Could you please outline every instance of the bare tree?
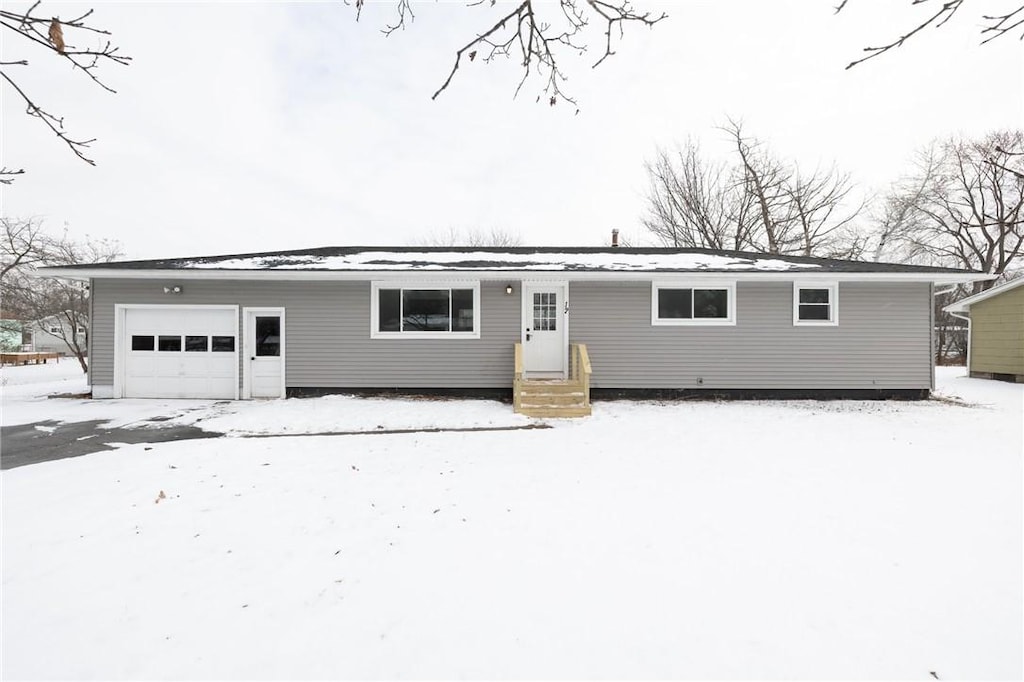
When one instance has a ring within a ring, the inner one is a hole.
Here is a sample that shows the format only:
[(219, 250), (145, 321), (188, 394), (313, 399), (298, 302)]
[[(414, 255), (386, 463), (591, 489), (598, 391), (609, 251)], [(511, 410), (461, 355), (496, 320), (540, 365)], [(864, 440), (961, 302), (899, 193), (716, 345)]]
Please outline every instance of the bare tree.
[[(735, 183), (742, 188), (742, 192), (753, 204), (756, 217), (751, 231), (757, 230), (765, 245), (767, 253), (778, 254), (783, 252), (793, 227), (793, 216), (791, 182), (795, 171), (770, 153), (761, 142), (744, 134), (741, 123), (731, 119), (721, 129), (730, 136), (740, 162), (738, 171), (734, 171)], [(757, 235), (751, 235), (751, 243), (761, 242)]]
[(862, 200), (858, 205), (850, 206), (849, 197), (853, 187), (849, 173), (842, 173), (833, 166), (823, 171), (816, 169), (812, 174), (804, 176), (797, 169), (785, 189), (789, 197), (792, 217), (796, 224), (795, 237), (799, 244), (799, 252), (805, 256), (815, 255), (838, 258), (856, 258), (862, 255), (865, 243), (863, 238), (853, 228), (853, 222), (866, 206)]
[[(536, 101), (545, 96), (552, 107), (560, 100), (575, 106), (577, 101), (564, 90), (566, 76), (560, 65), (565, 56), (584, 56), (591, 41), (599, 41), (602, 51), (591, 67), (596, 67), (615, 53), (615, 42), (623, 38), (625, 24), (636, 24), (650, 27), (667, 17), (665, 13), (657, 14), (635, 10), (629, 0), (521, 0), (510, 11), (507, 4), (498, 6), (495, 0), (470, 0), (467, 5), (490, 13), (474, 37), (456, 50), (453, 66), (445, 79), (432, 95), (433, 100), (450, 86), (458, 70), (468, 62), (479, 61), (489, 63), (500, 58), (516, 59), (523, 70), (515, 91), (517, 95), (531, 75), (543, 83)], [(412, 0), (394, 0), (397, 19), (381, 30), (387, 37), (415, 20)], [(353, 0), (359, 20), (366, 0)], [(601, 32), (600, 38), (587, 35), (593, 21)]]
[[(0, 7), (0, 35), (5, 36), (5, 52), (11, 52), (17, 47), (33, 45), (40, 47), (68, 63), (74, 71), (79, 71), (102, 89), (112, 93), (116, 92), (99, 75), (100, 66), (109, 63), (128, 65), (132, 58), (121, 54), (108, 38), (110, 32), (91, 24), (92, 8), (72, 19), (63, 19), (53, 16), (44, 16), (40, 9), (43, 0), (37, 0), (23, 13)], [(96, 162), (85, 153), (94, 140), (73, 136), (65, 129), (63, 117), (58, 115), (35, 99), (21, 81), (22, 67), (30, 66), (27, 58), (0, 61), (0, 77), (26, 105), (26, 113), (40, 121), (81, 160), (93, 166)], [(3, 166), (0, 170), (0, 183), (10, 184), (16, 175), (23, 173), (25, 169), (11, 169)]]
[(758, 140), (745, 134), (741, 123), (731, 120), (720, 129), (727, 133), (734, 151), (731, 163), (712, 162), (703, 157), (696, 143), (689, 141), (673, 155), (659, 149), (654, 161), (645, 164), (650, 181), (644, 225), (663, 245), (743, 250), (782, 254), (852, 258), (863, 253), (864, 242), (852, 225), (864, 206), (851, 203), (852, 183), (849, 176), (832, 167), (804, 174), (795, 163), (783, 161)]
[(9, 274), (17, 268), (31, 267), (45, 262), (52, 252), (53, 240), (42, 228), (42, 222), (36, 218), (20, 220), (10, 220), (6, 218), (0, 218), (0, 223), (4, 229), (3, 244), (0, 250), (0, 285), (4, 285)]
[[(926, 13), (920, 20), (895, 39), (881, 45), (863, 48), (866, 55), (849, 63), (846, 70), (901, 46), (920, 32), (929, 27), (940, 28), (952, 19), (964, 6), (965, 0), (909, 0), (910, 5), (922, 8)], [(983, 44), (1005, 35), (1020, 32), (1019, 37), (1024, 38), (1024, 3), (1012, 9), (1003, 5), (1002, 9), (990, 10), (991, 14), (981, 14), (977, 17)], [(841, 0), (834, 10), (838, 14), (848, 6), (849, 0)], [(997, 6), (990, 1), (989, 6)]]
[(492, 228), (488, 230), (464, 230), (451, 227), (446, 230), (432, 232), (418, 242), (423, 246), (446, 247), (444, 246), (465, 247), (515, 247), (522, 245), (522, 237), (517, 233), (499, 228)]
[(37, 220), (15, 220), (4, 219), (2, 223), (5, 231), (0, 258), (4, 265), (2, 282), (3, 290), (2, 308), (0, 318), (48, 326), (49, 321), (58, 321), (55, 333), (78, 359), (83, 371), (87, 371), (88, 338), (78, 330), (87, 330), (89, 321), (89, 289), (84, 283), (35, 277), (36, 268), (49, 265), (54, 266), (110, 262), (122, 255), (120, 245), (115, 242), (88, 239), (77, 241), (69, 237), (66, 231), (59, 236), (50, 235)]
[[(915, 171), (888, 197), (887, 204), (899, 208), (891, 218), (899, 218), (891, 224), (882, 224), (879, 229), (888, 235), (888, 248), (918, 261), (979, 270), (992, 274), (1002, 275), (1016, 268), (1024, 248), (1024, 148), (1024, 131), (997, 131), (977, 140), (951, 138), (921, 151), (917, 157)], [(973, 293), (992, 287), (993, 281), (975, 283)]]
[(657, 151), (655, 159), (644, 164), (651, 184), (648, 194), (648, 215), (643, 220), (643, 225), (662, 243), (670, 246), (741, 250), (749, 240), (749, 224), (734, 209), (735, 194), (728, 180), (725, 164), (706, 161), (697, 142), (688, 139), (685, 144), (671, 153), (663, 149)]

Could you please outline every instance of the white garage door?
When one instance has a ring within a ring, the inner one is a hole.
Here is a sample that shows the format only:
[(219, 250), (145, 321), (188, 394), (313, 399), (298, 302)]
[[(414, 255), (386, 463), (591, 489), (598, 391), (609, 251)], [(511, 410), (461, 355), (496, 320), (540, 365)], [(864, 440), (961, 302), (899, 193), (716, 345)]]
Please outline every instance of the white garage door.
[(176, 307), (130, 308), (124, 311), (124, 396), (146, 398), (199, 398), (232, 399), (237, 397), (238, 375), (238, 324), (237, 311), (232, 309)]

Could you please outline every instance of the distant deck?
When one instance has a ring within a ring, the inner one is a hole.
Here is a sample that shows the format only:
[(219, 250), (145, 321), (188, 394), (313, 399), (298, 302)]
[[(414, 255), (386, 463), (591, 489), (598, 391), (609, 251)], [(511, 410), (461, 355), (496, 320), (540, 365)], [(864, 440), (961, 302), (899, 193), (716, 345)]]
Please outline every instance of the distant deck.
[(55, 352), (5, 352), (0, 354), (0, 365), (12, 364), (15, 365), (40, 364), (44, 364), (51, 359), (60, 361), (60, 354)]

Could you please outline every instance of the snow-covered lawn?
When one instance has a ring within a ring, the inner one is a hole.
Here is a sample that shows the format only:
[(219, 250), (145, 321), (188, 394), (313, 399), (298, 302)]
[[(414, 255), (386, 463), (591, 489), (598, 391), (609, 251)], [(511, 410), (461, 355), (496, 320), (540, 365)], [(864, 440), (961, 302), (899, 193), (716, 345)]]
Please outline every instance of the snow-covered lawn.
[[(2, 679), (609, 678), (794, 678), (1019, 679), (1022, 675), (1022, 451), (1024, 447), (1024, 386), (962, 378), (963, 369), (941, 370), (939, 390), (975, 406), (940, 402), (775, 402), (597, 403), (590, 419), (558, 421), (545, 430), (212, 439), (141, 445), (2, 472)], [(230, 434), (396, 428), (522, 425), (508, 406), (482, 401), (400, 401), (335, 398), (230, 404), (193, 401), (91, 401), (35, 398), (57, 383), (68, 393), (83, 380), (73, 377), (47, 384), (7, 381), (3, 424), (104, 418), (124, 423), (164, 415)]]

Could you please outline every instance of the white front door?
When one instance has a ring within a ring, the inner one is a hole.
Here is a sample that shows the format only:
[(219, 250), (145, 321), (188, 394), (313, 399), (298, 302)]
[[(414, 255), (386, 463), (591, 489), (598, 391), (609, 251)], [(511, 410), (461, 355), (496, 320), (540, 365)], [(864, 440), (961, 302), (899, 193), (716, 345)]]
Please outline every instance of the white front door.
[(566, 304), (566, 284), (524, 284), (523, 289), (523, 359), (524, 371), (528, 377), (543, 378), (564, 378), (566, 374), (568, 354), (567, 333), (568, 310)]
[(258, 309), (246, 308), (245, 398), (282, 398), (285, 394), (284, 371), (285, 345), (285, 322), (283, 309)]

